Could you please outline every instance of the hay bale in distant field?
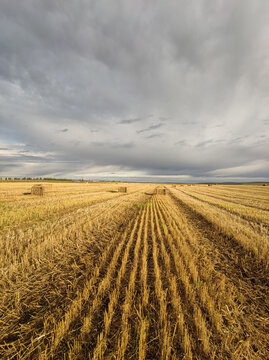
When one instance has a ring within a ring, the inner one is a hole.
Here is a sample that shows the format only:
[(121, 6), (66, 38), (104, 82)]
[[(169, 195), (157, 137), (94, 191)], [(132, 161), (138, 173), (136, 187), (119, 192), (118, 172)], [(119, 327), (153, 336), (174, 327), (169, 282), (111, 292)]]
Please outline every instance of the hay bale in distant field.
[(212, 186), (212, 184), (208, 184), (208, 186)]
[(31, 193), (32, 195), (36, 195), (43, 196), (45, 191), (44, 186), (40, 184), (37, 184), (33, 185), (31, 189)]
[(175, 189), (176, 185), (177, 184), (172, 184), (172, 188), (173, 186)]
[(119, 187), (118, 189), (118, 192), (127, 193), (127, 187), (121, 186), (123, 187)]
[(157, 190), (157, 194), (164, 195), (166, 195), (166, 189), (164, 188), (158, 188)]

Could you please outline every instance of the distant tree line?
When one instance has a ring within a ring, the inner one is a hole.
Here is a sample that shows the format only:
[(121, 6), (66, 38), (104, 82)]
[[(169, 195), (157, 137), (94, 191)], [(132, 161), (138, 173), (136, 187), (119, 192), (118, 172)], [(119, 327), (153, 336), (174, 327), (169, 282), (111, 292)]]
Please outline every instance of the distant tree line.
[(62, 182), (66, 181), (67, 182), (113, 182), (120, 183), (124, 181), (120, 180), (108, 180), (100, 179), (102, 180), (86, 179), (82, 179), (84, 178), (78, 179), (71, 179), (63, 178), (39, 177), (0, 177), (0, 181), (45, 181)]
[(62, 181), (74, 181), (70, 179), (59, 179), (53, 178), (31, 177), (0, 177), (0, 181)]

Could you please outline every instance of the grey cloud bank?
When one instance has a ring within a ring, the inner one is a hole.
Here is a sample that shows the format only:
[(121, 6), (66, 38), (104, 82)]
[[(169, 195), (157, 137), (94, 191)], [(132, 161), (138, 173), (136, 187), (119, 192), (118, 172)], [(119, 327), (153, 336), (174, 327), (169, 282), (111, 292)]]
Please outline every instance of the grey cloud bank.
[(186, 1), (103, 1), (83, 0), (62, 2), (35, 0), (15, 1), (1, 0), (0, 5), (0, 176), (38, 176), (115, 178), (176, 180), (181, 181), (263, 181), (269, 179), (269, 132), (268, 128), (269, 108), (269, 4), (268, 0)]

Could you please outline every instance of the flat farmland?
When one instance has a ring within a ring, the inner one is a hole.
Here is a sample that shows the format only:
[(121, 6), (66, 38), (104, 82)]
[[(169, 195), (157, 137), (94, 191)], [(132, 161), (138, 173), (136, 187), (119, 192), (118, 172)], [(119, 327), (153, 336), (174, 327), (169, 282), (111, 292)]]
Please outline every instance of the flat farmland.
[[(269, 186), (253, 185), (178, 185), (95, 183), (44, 183), (45, 196), (30, 195), (31, 182), (1, 182), (0, 190), (0, 359), (136, 359), (233, 360), (269, 360)], [(128, 193), (118, 192), (118, 186), (128, 186)], [(156, 187), (166, 188), (166, 195), (156, 193)]]

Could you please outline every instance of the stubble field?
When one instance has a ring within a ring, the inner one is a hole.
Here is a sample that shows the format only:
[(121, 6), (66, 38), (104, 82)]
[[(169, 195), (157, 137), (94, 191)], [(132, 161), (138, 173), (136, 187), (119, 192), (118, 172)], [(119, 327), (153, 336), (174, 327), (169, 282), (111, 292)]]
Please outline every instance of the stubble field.
[(44, 196), (24, 195), (31, 187), (31, 183), (3, 183), (0, 187), (0, 359), (135, 359), (264, 360), (269, 359), (269, 191), (269, 186), (251, 185), (193, 185), (165, 185), (166, 195), (154, 194), (157, 184), (128, 184), (128, 194), (116, 192), (119, 185), (112, 183), (46, 183)]

